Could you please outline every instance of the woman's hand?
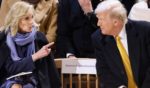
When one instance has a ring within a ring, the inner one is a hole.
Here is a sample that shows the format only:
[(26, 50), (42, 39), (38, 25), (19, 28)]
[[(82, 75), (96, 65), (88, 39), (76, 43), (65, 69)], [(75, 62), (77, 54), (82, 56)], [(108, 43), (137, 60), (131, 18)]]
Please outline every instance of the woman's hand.
[(50, 51), (51, 53), (51, 48), (50, 47), (55, 43), (53, 42), (49, 43), (48, 44), (43, 46), (40, 50), (33, 54), (32, 57), (33, 61), (35, 61), (49, 55)]
[(14, 84), (10, 87), (13, 88), (22, 88), (22, 85), (20, 84)]

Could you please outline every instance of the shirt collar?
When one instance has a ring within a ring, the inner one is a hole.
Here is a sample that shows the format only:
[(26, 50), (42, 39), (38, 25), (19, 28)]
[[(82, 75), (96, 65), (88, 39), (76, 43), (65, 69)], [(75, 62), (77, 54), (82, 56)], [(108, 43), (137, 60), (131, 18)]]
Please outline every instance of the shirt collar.
[(119, 32), (119, 37), (122, 39), (126, 39), (126, 34), (125, 25), (124, 25), (120, 33)]

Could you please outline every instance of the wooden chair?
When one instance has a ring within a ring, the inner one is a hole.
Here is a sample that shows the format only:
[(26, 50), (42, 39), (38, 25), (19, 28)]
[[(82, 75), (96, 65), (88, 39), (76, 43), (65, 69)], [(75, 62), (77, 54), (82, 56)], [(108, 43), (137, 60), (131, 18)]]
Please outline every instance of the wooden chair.
[(61, 78), (62, 88), (98, 88), (98, 79), (96, 74), (96, 70), (95, 66), (96, 60), (92, 58), (93, 59), (89, 58), (85, 58), (71, 59), (62, 58), (58, 59), (55, 59), (55, 62), (58, 69), (61, 69)]

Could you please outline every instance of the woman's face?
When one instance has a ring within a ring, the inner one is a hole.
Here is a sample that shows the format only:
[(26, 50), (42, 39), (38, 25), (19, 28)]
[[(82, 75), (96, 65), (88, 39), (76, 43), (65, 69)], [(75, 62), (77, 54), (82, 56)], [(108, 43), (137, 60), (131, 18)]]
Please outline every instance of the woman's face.
[(30, 9), (27, 14), (22, 17), (19, 21), (19, 32), (23, 33), (30, 32), (32, 31), (33, 21), (34, 23), (33, 17), (33, 13)]

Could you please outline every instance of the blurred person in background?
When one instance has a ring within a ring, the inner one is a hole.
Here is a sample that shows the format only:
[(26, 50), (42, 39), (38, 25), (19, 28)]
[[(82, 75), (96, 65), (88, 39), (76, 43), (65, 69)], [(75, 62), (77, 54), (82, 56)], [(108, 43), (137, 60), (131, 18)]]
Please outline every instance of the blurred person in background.
[(149, 17), (150, 11), (150, 0), (142, 0), (144, 1), (140, 1), (134, 4), (129, 14), (128, 18), (133, 20), (137, 20), (146, 21), (150, 22), (150, 15)]
[(136, 4), (136, 0), (119, 0), (124, 6), (125, 7), (127, 11), (127, 15), (128, 15), (131, 9), (134, 4), (135, 2)]
[[(92, 46), (91, 39), (90, 37), (93, 32), (97, 29), (97, 24), (96, 26), (97, 19), (93, 11), (96, 7), (99, 2), (101, 2), (101, 0), (61, 0), (59, 1), (58, 14), (58, 28), (56, 34), (57, 32), (56, 43), (56, 57), (60, 57), (75, 58), (94, 58), (94, 50)], [(93, 25), (92, 21), (93, 22), (96, 23)]]

